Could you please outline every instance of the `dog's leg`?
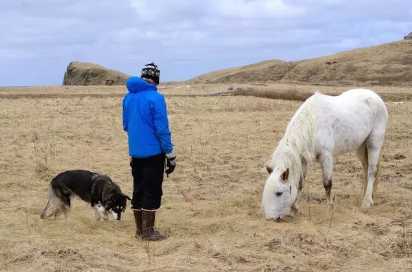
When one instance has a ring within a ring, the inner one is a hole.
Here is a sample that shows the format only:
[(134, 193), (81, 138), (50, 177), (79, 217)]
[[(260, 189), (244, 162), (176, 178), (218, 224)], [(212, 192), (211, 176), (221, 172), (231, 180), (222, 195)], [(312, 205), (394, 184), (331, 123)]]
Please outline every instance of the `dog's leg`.
[(103, 219), (106, 221), (108, 220), (108, 215), (109, 213), (105, 208), (104, 215)]
[(41, 218), (43, 219), (53, 217), (55, 220), (56, 218), (60, 213), (60, 212), (59, 208), (58, 208), (54, 206), (52, 205), (54, 204), (49, 204), (49, 206), (45, 212), (44, 210), (44, 215), (42, 212)]
[(111, 214), (114, 220), (115, 218), (117, 220), (119, 216), (116, 212), (112, 211), (111, 210)]
[(63, 206), (63, 210), (62, 211), (64, 215), (65, 221), (67, 221), (69, 210), (70, 212), (70, 205), (69, 207), (65, 206)]
[(53, 217), (55, 221), (57, 218), (57, 216), (62, 212), (58, 209), (56, 209), (52, 214), (54, 217)]
[(93, 207), (95, 210), (95, 214), (97, 222), (98, 221), (102, 220), (104, 218), (104, 214), (105, 210), (103, 206), (99, 203), (93, 206)]
[(100, 218), (100, 213), (98, 209), (98, 205), (97, 204), (92, 207), (95, 209), (95, 217), (97, 221), (100, 221), (101, 217)]
[(55, 219), (60, 214), (61, 210), (61, 209), (58, 203), (57, 204), (55, 199), (50, 199), (52, 200), (49, 200), (46, 206), (41, 215), (42, 220), (43, 219), (52, 217)]
[(54, 212), (54, 218), (57, 219), (57, 217), (61, 215), (63, 212), (64, 214), (64, 204), (61, 202), (56, 208), (56, 210)]

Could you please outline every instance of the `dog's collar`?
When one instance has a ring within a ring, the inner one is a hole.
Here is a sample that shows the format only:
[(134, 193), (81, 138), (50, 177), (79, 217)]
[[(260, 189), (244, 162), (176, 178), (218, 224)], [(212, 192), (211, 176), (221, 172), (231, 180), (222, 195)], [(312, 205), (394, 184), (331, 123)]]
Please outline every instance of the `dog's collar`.
[(96, 181), (99, 176), (98, 174), (93, 174), (93, 176), (91, 178), (92, 184), (91, 189), (91, 193), (93, 194), (95, 193)]

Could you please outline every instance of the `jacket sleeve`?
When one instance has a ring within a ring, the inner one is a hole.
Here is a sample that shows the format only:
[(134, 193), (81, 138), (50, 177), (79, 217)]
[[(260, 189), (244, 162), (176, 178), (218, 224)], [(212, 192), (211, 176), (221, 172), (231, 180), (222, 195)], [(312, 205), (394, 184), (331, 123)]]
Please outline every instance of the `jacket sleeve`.
[(127, 95), (123, 98), (122, 105), (122, 113), (123, 127), (124, 131), (128, 132), (128, 125), (127, 127), (128, 122), (127, 117), (126, 105)]
[(153, 117), (156, 135), (160, 142), (161, 147), (162, 151), (166, 154), (173, 152), (173, 145), (171, 139), (171, 132), (170, 132), (168, 119), (166, 102), (163, 96), (159, 96), (159, 97), (154, 104), (153, 113)]

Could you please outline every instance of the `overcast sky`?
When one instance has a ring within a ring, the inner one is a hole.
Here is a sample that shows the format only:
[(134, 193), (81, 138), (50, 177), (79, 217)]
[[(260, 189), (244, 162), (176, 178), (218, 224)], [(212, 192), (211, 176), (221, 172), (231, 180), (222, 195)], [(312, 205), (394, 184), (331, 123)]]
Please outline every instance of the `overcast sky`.
[(135, 75), (146, 62), (155, 61), (161, 68), (161, 80), (183, 80), (213, 70), (271, 59), (294, 60), (315, 57), (353, 48), (369, 46), (399, 40), (412, 30), (412, 2), (408, 0), (380, 1), (376, 0), (195, 0), (0, 0), (0, 86), (23, 85), (42, 85), (61, 84), (66, 67), (72, 60), (92, 62)]

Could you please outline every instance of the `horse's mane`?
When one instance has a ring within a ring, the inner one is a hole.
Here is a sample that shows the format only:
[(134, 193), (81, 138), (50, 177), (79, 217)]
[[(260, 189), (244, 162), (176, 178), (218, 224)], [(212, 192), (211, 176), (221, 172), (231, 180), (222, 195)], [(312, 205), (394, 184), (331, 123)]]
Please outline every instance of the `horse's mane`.
[(289, 167), (289, 180), (296, 185), (300, 180), (304, 178), (304, 174), (307, 163), (311, 162), (314, 158), (314, 144), (315, 137), (314, 133), (315, 119), (314, 113), (312, 109), (313, 99), (318, 95), (316, 94), (304, 102), (293, 116), (287, 127), (284, 135), (280, 141), (272, 156), (271, 167), (272, 165), (273, 170), (284, 171)]

